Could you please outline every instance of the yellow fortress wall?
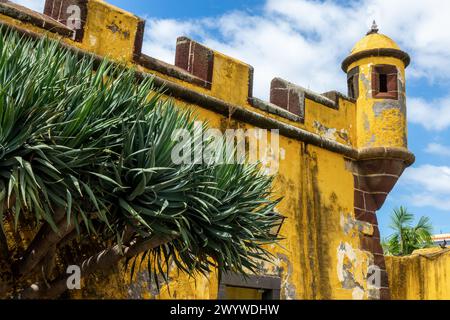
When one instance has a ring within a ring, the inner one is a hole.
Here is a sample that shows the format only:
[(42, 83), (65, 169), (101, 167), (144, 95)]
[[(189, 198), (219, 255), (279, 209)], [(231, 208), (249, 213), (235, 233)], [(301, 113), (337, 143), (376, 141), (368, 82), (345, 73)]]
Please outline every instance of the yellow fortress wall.
[(390, 277), (389, 281), (391, 289), (391, 298), (401, 300), (409, 299), (422, 300), (450, 300), (450, 249), (446, 249), (442, 250), (439, 246), (435, 248), (423, 249), (414, 251), (412, 255), (405, 257), (398, 257), (386, 256), (386, 265)]
[[(390, 293), (385, 261), (381, 247), (376, 214), (405, 168), (414, 162), (414, 157), (407, 149), (405, 83), (404, 71), (410, 59), (392, 40), (379, 34), (374, 27), (345, 60), (342, 67), (348, 76), (349, 97), (334, 91), (318, 94), (279, 78), (272, 80), (269, 102), (253, 97), (253, 67), (184, 37), (178, 39), (174, 66), (141, 53), (144, 29), (142, 19), (100, 0), (46, 0), (45, 15), (36, 13), (7, 1), (0, 3), (0, 24), (34, 37), (45, 35), (61, 40), (62, 44), (82, 55), (93, 55), (98, 58), (105, 57), (136, 69), (138, 73), (148, 73), (155, 76), (155, 84), (165, 86), (168, 95), (176, 100), (180, 107), (193, 107), (201, 119), (224, 131), (228, 128), (279, 130), (279, 150), (266, 146), (266, 157), (279, 161), (274, 193), (284, 198), (277, 210), (287, 217), (280, 231), (285, 240), (270, 247), (275, 257), (273, 264), (262, 264), (259, 275), (249, 278), (256, 284), (252, 288), (270, 290), (272, 298), (291, 299), (390, 299)], [(128, 273), (100, 274), (85, 279), (82, 290), (71, 292), (71, 298), (160, 298), (213, 299), (226, 297), (229, 288), (245, 287), (236, 275), (219, 275), (214, 271), (207, 277), (182, 275), (173, 267), (168, 286), (161, 282), (161, 289), (150, 280), (146, 271), (136, 271), (134, 280), (130, 283)], [(244, 289), (233, 296), (242, 298), (253, 296)], [(372, 282), (372, 274), (376, 274), (378, 281)]]

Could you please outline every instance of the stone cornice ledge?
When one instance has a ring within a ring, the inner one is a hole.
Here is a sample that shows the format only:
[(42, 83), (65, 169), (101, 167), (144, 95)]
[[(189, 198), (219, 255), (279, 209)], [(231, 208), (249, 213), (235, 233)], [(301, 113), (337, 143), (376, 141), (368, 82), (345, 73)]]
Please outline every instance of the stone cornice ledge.
[(407, 166), (411, 165), (415, 162), (415, 158), (414, 154), (405, 148), (397, 147), (374, 147), (370, 148), (364, 148), (358, 150), (358, 155), (357, 160), (362, 160), (385, 159), (392, 159), (403, 160)]
[(303, 118), (289, 111), (269, 102), (267, 102), (258, 98), (252, 97), (248, 98), (248, 102), (254, 107), (261, 110), (284, 118), (295, 122), (303, 122), (304, 120)]
[[(385, 159), (395, 159), (404, 160), (406, 167), (414, 163), (415, 157), (411, 152), (404, 148), (396, 148), (382, 147), (368, 148), (359, 150), (332, 140), (327, 139), (319, 135), (261, 114), (241, 106), (235, 105), (205, 94), (196, 91), (149, 73), (139, 71), (135, 71), (137, 79), (141, 79), (153, 77), (155, 86), (164, 88), (166, 94), (190, 103), (195, 104), (223, 115), (229, 117), (242, 121), (260, 128), (269, 130), (278, 129), (281, 135), (332, 151), (343, 155), (353, 160)], [(61, 46), (67, 49), (79, 57), (92, 58), (97, 67), (105, 58), (64, 43), (60, 42)], [(0, 26), (11, 28), (26, 36), (37, 39), (44, 36), (4, 22), (0, 22)], [(6, 28), (1, 28), (0, 31), (4, 32)]]
[(378, 48), (376, 49), (371, 49), (358, 52), (349, 56), (343, 61), (341, 66), (342, 70), (346, 73), (349, 66), (353, 63), (361, 59), (369, 57), (394, 57), (399, 59), (403, 61), (405, 68), (409, 65), (411, 60), (409, 54), (401, 50), (397, 49), (387, 48)]

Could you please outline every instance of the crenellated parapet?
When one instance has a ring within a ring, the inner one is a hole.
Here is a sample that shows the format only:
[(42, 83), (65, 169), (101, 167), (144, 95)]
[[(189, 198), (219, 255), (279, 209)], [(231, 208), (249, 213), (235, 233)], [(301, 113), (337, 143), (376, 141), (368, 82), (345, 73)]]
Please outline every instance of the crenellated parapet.
[[(27, 13), (33, 16), (32, 25), (36, 27), (46, 26), (41, 30), (60, 38), (68, 44), (87, 52), (119, 62), (137, 66), (139, 70), (155, 74), (164, 79), (233, 105), (246, 108), (285, 123), (320, 135), (324, 128), (329, 129), (325, 134), (327, 138), (352, 146), (353, 142), (329, 134), (334, 128), (333, 119), (339, 118), (340, 127), (335, 130), (349, 132), (354, 125), (352, 117), (344, 115), (354, 111), (339, 110), (345, 108), (354, 108), (354, 101), (342, 95), (321, 95), (278, 78), (272, 81), (269, 103), (253, 96), (253, 68), (249, 65), (213, 50), (189, 38), (181, 37), (177, 39), (175, 60), (173, 65), (159, 60), (142, 53), (145, 25), (145, 21), (138, 17), (103, 1), (95, 0), (47, 0), (45, 6), (44, 15), (36, 13), (31, 14), (30, 10), (8, 2), (1, 5), (4, 15), (21, 21), (15, 24), (20, 28), (23, 21), (16, 18)], [(321, 113), (311, 109), (311, 121), (308, 125), (308, 112), (305, 108), (325, 109)], [(340, 107), (340, 99), (346, 100), (347, 104)], [(311, 105), (306, 101), (310, 101), (317, 105)], [(2, 8), (11, 8), (8, 12)]]
[[(27, 22), (47, 33), (53, 34), (68, 44), (88, 53), (137, 67), (138, 70), (159, 76), (164, 81), (207, 96), (221, 100), (222, 104), (230, 106), (229, 112), (243, 108), (279, 123), (278, 127), (289, 128), (283, 131), (307, 131), (315, 137), (312, 141), (319, 141), (322, 146), (336, 143), (336, 150), (340, 147), (358, 149), (358, 128), (356, 100), (335, 91), (319, 94), (279, 78), (272, 79), (270, 91), (270, 101), (265, 101), (253, 96), (253, 67), (207, 47), (189, 38), (181, 37), (177, 39), (174, 65), (164, 62), (142, 53), (145, 28), (145, 21), (137, 16), (99, 0), (46, 0), (44, 15), (37, 13), (9, 2), (0, 4), (0, 13), (20, 21), (13, 23), (20, 28)], [(21, 19), (28, 14), (34, 19)], [(249, 117), (249, 122), (253, 119), (257, 117)], [(323, 139), (331, 141), (322, 143)], [(26, 30), (38, 32), (35, 28), (31, 30)]]
[[(100, 0), (46, 0), (44, 14), (39, 14), (6, 0), (0, 4), (0, 14), (11, 19), (5, 19), (5, 24), (11, 23), (21, 28), (28, 24), (33, 25), (32, 31), (39, 29), (60, 38), (68, 44), (93, 54), (133, 66), (137, 66), (139, 70), (155, 74), (167, 81), (175, 83), (230, 104), (249, 109), (281, 122), (310, 132), (319, 136), (357, 149), (375, 146), (391, 146), (385, 143), (387, 139), (394, 140), (398, 138), (385, 133), (389, 130), (396, 134), (395, 129), (375, 117), (371, 125), (368, 113), (357, 107), (357, 100), (372, 89), (367, 87), (368, 80), (362, 64), (358, 75), (360, 79), (356, 84), (362, 94), (358, 97), (349, 97), (335, 91), (319, 94), (279, 78), (272, 79), (270, 91), (270, 101), (264, 101), (253, 96), (253, 68), (249, 65), (220, 53), (186, 37), (181, 37), (177, 39), (174, 65), (166, 63), (142, 53), (145, 28), (145, 20)], [(368, 57), (358, 52), (346, 60), (345, 66), (352, 69), (348, 74), (352, 76), (359, 57), (364, 60)], [(395, 102), (377, 102), (378, 113), (389, 109), (392, 115)], [(404, 88), (403, 77), (399, 77), (399, 93)], [(401, 100), (398, 104), (401, 112), (405, 112)], [(374, 124), (378, 126), (369, 130), (362, 129)], [(402, 147), (402, 143), (395, 143), (392, 147)], [(402, 124), (396, 121), (397, 126)]]

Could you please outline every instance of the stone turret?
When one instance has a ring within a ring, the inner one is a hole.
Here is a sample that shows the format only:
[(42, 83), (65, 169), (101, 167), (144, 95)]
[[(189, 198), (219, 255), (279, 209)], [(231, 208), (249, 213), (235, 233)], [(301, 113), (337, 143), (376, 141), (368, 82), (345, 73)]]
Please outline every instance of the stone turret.
[(398, 45), (390, 38), (378, 32), (378, 27), (375, 22), (367, 35), (356, 44), (342, 64), (342, 69), (347, 73), (348, 85), (348, 95), (356, 100), (357, 115), (356, 116), (357, 148), (383, 147), (394, 147), (407, 148), (406, 100), (405, 93), (405, 69), (410, 61), (409, 55), (400, 49)]

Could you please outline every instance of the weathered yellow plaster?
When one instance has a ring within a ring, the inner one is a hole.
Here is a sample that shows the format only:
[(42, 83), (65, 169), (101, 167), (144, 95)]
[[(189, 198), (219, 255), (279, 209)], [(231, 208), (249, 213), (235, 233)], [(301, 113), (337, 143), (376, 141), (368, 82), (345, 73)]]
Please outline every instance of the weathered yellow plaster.
[(248, 89), (250, 66), (237, 60), (215, 51), (214, 54), (214, 69), (211, 93), (213, 96), (237, 105), (247, 105)]
[(83, 38), (82, 47), (87, 50), (95, 53), (99, 55), (109, 57), (110, 59), (127, 62), (133, 59), (134, 44), (139, 18), (123, 10), (101, 1), (88, 1), (88, 2), (88, 14), (85, 29), (85, 37)]
[(339, 110), (333, 109), (313, 101), (309, 99), (305, 99), (305, 128), (309, 131), (314, 132), (329, 139), (345, 144), (345, 145), (356, 146), (356, 130), (355, 122), (356, 108), (355, 104), (347, 100), (340, 98), (339, 101)]
[(416, 250), (411, 256), (401, 257), (386, 256), (386, 265), (388, 273), (392, 299), (403, 300), (450, 300), (450, 249), (443, 249), (437, 247), (428, 249)]
[[(360, 74), (359, 79), (359, 96), (357, 100), (356, 117), (356, 131), (357, 141), (356, 145), (358, 148), (377, 147), (396, 147), (407, 148), (407, 129), (405, 81), (405, 67), (403, 62), (399, 59), (388, 57), (371, 57), (359, 60), (351, 64), (348, 68), (349, 71), (355, 67), (359, 67)], [(384, 64), (397, 66), (398, 72), (398, 100), (374, 98), (372, 90), (372, 71), (374, 66)]]

